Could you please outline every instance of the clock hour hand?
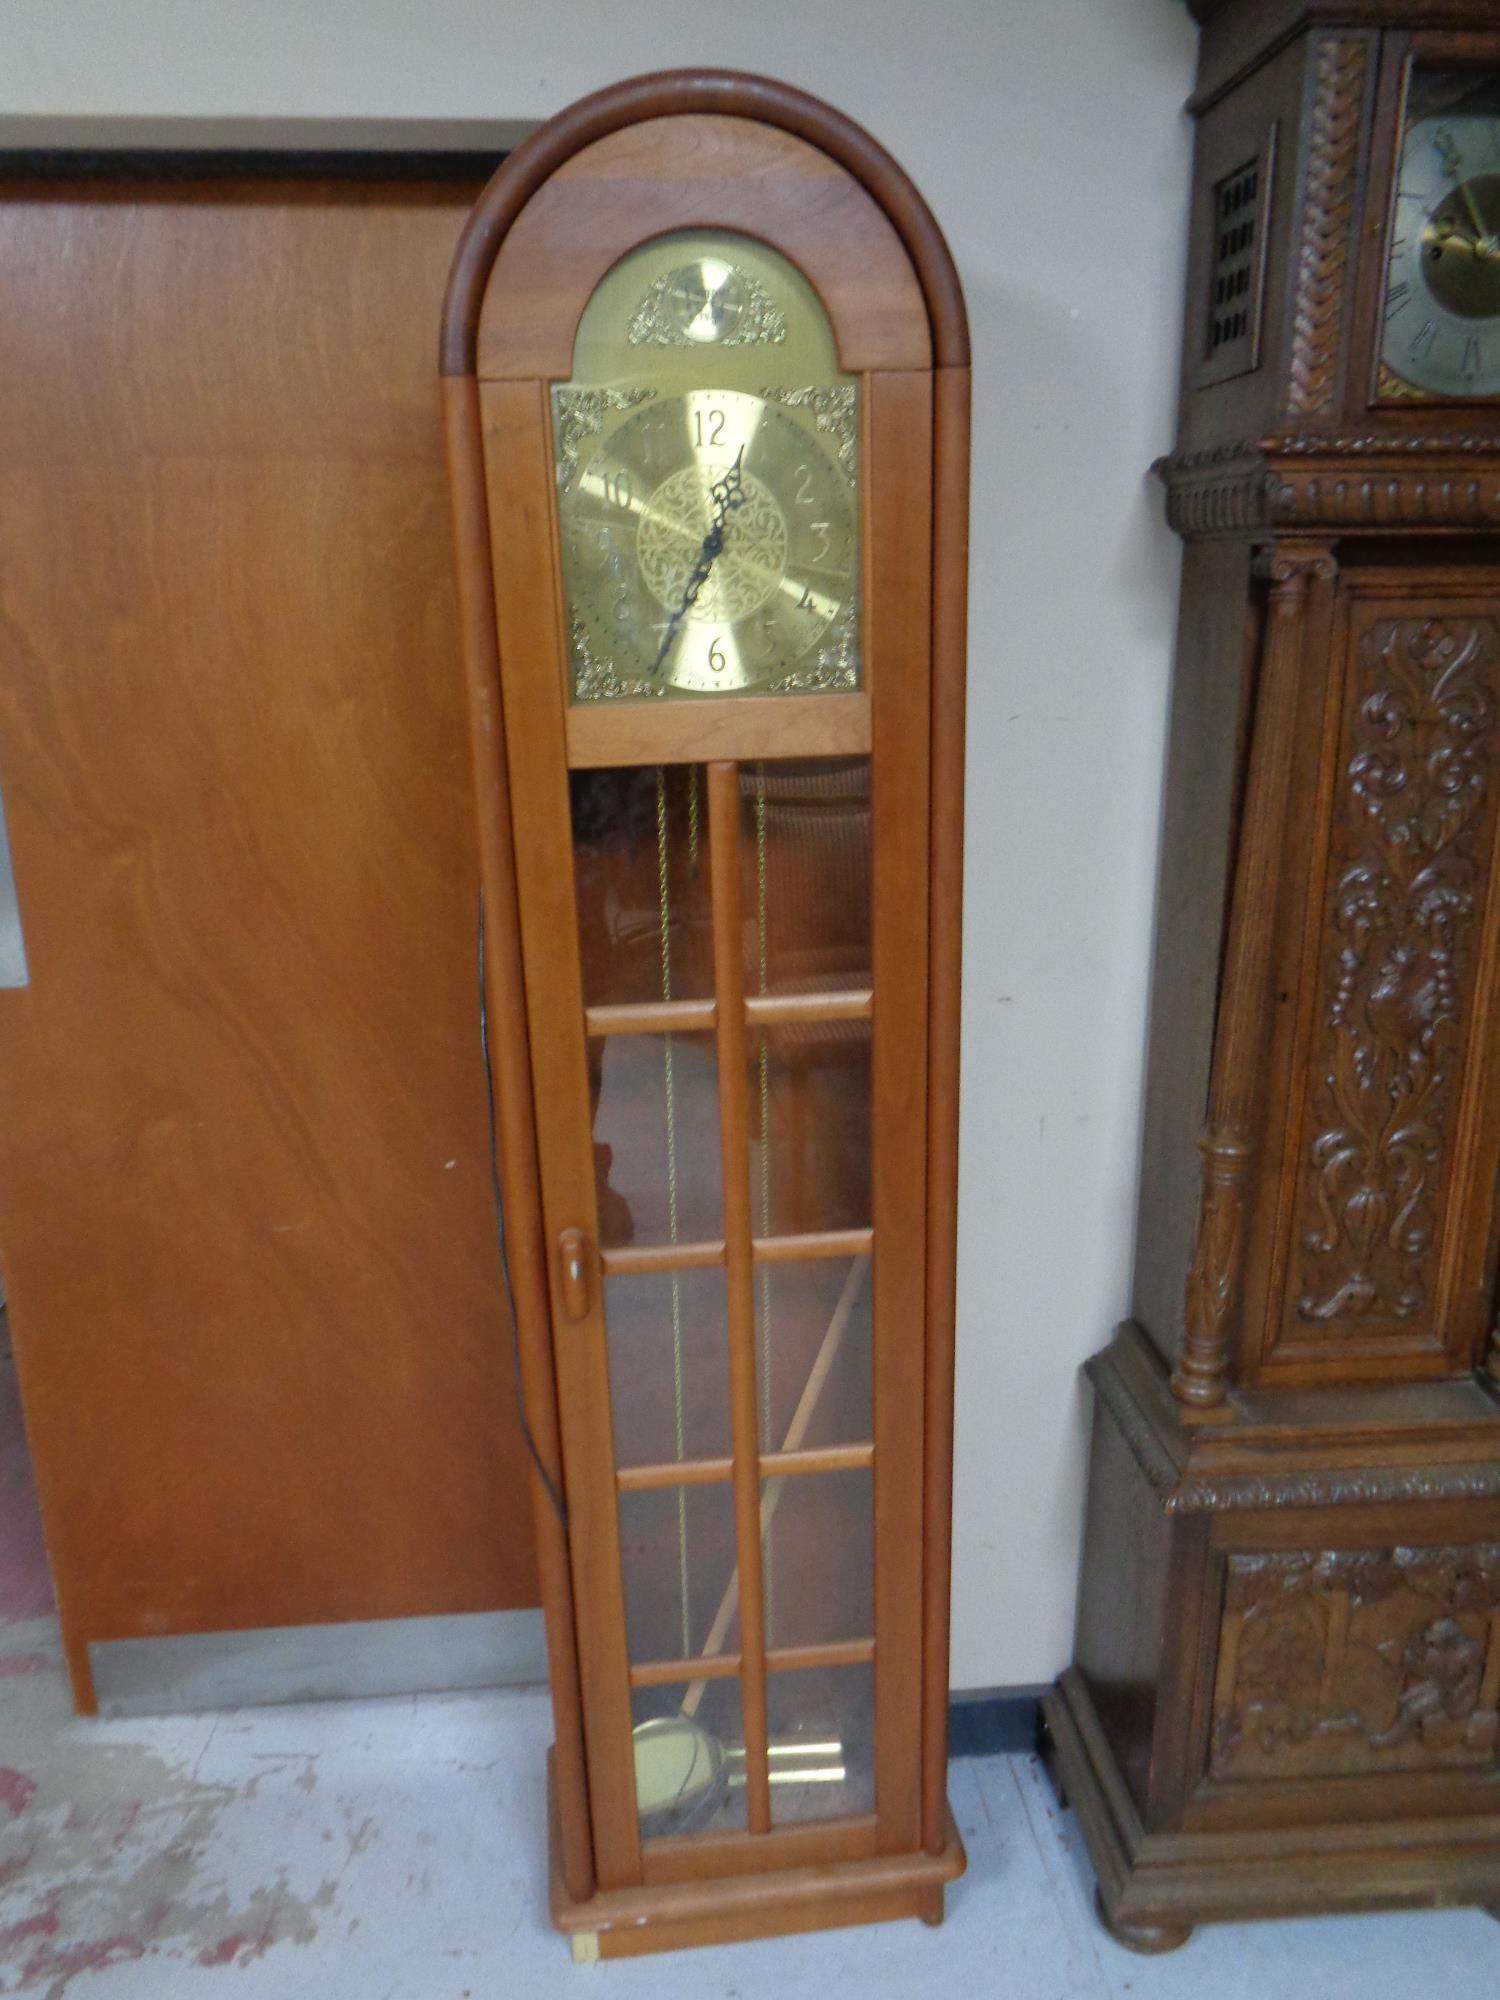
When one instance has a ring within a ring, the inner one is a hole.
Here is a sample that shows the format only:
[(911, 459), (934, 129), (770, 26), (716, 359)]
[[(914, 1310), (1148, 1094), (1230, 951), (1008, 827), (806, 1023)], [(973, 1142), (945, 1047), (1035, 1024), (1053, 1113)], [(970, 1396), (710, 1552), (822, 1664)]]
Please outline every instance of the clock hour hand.
[(660, 648), (650, 671), (658, 674), (684, 620), (708, 579), (714, 562), (723, 549), (725, 524), (729, 513), (745, 505), (742, 472), (743, 444), (729, 471), (710, 487), (710, 496), (715, 512), (714, 522), (704, 538), (678, 606), (670, 615)]

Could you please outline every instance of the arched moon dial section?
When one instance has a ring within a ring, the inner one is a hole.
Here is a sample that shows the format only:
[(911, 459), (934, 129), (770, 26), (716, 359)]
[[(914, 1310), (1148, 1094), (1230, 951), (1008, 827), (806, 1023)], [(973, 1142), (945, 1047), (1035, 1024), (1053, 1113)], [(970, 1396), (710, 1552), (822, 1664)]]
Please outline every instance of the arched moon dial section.
[(627, 411), (597, 442), (561, 495), (560, 518), (570, 610), (593, 659), (607, 662), (623, 692), (741, 692), (774, 687), (796, 672), (854, 600), (858, 543), (855, 493), (836, 451), (796, 409), (744, 391), (697, 390), (653, 399)]

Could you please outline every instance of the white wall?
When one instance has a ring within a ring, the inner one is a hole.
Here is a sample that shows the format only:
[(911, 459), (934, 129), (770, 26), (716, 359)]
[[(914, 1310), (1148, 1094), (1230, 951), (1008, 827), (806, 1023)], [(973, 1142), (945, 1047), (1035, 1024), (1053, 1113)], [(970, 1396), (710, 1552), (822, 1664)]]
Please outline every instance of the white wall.
[(973, 330), (975, 390), (964, 1111), (953, 1684), (970, 1688), (1050, 1679), (1070, 1650), (1083, 1472), (1085, 1404), (1077, 1367), (1127, 1306), (1166, 691), (1178, 560), (1145, 469), (1170, 444), (1190, 156), (1185, 117), (1195, 35), (1181, 0), (613, 0), (423, 0), (136, 0), (9, 0), (1, 18), (0, 119), (142, 116), (536, 120), (599, 85), (648, 69), (703, 64), (761, 69), (814, 91), (868, 126), (916, 178), (948, 234), (967, 293)]

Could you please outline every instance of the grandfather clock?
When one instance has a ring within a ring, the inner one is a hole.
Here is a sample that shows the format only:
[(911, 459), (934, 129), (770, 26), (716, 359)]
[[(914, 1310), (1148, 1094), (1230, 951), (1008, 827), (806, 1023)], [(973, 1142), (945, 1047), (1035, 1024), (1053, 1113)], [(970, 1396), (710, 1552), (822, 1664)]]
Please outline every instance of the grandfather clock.
[(938, 227), (904, 174), (864, 133), (812, 98), (752, 76), (686, 73), (642, 79), (588, 98), (542, 128), (496, 175), (462, 236), (444, 314), (443, 365), (480, 827), (489, 1037), (509, 1258), (535, 1487), (556, 1730), (551, 1776), (552, 1915), (583, 1957), (905, 1916), (936, 1922), (964, 1856), (945, 1801), (968, 377), (962, 294)]
[(1089, 1367), (1097, 1401), (1075, 1661), (1045, 1705), (1056, 1770), (1086, 1832), (1106, 1924), (1127, 1945), (1166, 1950), (1204, 1919), (1466, 1902), (1500, 1909), (1500, 1362), (1495, 1351), (1500, 1082), (1500, 27), (1491, 0), (1195, 0), (1203, 33), (1178, 449), (1159, 466), (1184, 554), (1133, 1315)]

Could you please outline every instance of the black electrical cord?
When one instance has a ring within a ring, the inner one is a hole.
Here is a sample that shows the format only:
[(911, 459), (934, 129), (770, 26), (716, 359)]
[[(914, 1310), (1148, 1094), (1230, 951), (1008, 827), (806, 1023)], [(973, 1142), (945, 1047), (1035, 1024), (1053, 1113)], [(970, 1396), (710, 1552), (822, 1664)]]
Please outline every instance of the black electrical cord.
[(568, 1528), (567, 1508), (538, 1450), (528, 1418), (521, 1364), (518, 1317), (508, 1251), (498, 1157), (495, 1098), (490, 1059), (487, 1007), (485, 944), (485, 904), (481, 888), (478, 907), (478, 960), (480, 1033), (487, 1101), (490, 1173), (500, 1264), (511, 1320), (511, 1341), (518, 1414), (525, 1443), (543, 1486), (566, 1535)]

